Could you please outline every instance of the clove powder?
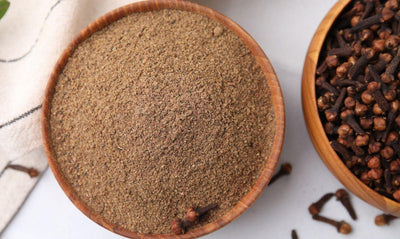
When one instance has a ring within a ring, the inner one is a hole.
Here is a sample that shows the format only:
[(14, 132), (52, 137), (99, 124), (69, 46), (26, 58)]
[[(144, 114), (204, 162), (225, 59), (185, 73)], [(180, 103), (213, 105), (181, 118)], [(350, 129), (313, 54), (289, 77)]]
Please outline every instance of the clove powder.
[(199, 14), (177, 10), (161, 10), (132, 14), (113, 23), (92, 35), (77, 47), (68, 61), (58, 79), (51, 105), (50, 123), (52, 148), (63, 175), (78, 196), (89, 208), (109, 222), (126, 229), (141, 233), (170, 233), (170, 222), (176, 217), (183, 217), (187, 208), (217, 203), (219, 208), (211, 211), (195, 228), (218, 219), (232, 209), (254, 184), (261, 173), (269, 156), (275, 134), (275, 118), (270, 95), (265, 76), (249, 50), (238, 36), (220, 23)]

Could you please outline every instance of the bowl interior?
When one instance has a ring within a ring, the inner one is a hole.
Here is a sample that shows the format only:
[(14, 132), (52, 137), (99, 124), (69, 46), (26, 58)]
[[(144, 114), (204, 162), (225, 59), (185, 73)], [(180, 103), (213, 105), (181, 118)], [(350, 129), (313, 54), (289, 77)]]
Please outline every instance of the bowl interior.
[(321, 51), (326, 37), (335, 20), (352, 0), (339, 0), (327, 14), (319, 26), (310, 44), (304, 65), (302, 81), (302, 96), (303, 112), (309, 134), (314, 145), (322, 160), (329, 169), (340, 182), (353, 193), (363, 200), (385, 212), (398, 216), (400, 216), (400, 203), (379, 194), (360, 181), (345, 165), (330, 145), (329, 139), (326, 134), (318, 113), (316, 98), (315, 79), (316, 69)]
[[(114, 10), (102, 16), (90, 24), (79, 33), (63, 52), (55, 66), (50, 77), (45, 93), (42, 115), (42, 132), (45, 151), (48, 159), (49, 165), (58, 182), (66, 194), (75, 205), (79, 209), (87, 216), (95, 222), (109, 230), (124, 236), (135, 238), (190, 238), (202, 236), (218, 229), (235, 219), (249, 207), (261, 193), (268, 183), (277, 165), (282, 147), (284, 136), (284, 125), (285, 119), (283, 98), (277, 77), (268, 59), (260, 47), (250, 35), (237, 24), (225, 16), (209, 8), (200, 5), (185, 1), (173, 0), (163, 0), (158, 1), (147, 1), (130, 4)], [(74, 191), (65, 179), (56, 161), (52, 148), (50, 138), (50, 127), (49, 122), (51, 102), (55, 90), (55, 86), (59, 75), (63, 69), (76, 47), (93, 33), (113, 22), (131, 13), (164, 9), (166, 8), (183, 10), (198, 13), (210, 18), (217, 20), (237, 34), (245, 43), (255, 57), (257, 62), (261, 67), (265, 75), (266, 80), (270, 90), (275, 114), (275, 121), (276, 131), (273, 145), (265, 167), (257, 181), (248, 194), (245, 195), (234, 208), (221, 218), (200, 228), (188, 232), (182, 235), (151, 234), (141, 234), (124, 229), (106, 221), (99, 215), (90, 210), (78, 197)]]

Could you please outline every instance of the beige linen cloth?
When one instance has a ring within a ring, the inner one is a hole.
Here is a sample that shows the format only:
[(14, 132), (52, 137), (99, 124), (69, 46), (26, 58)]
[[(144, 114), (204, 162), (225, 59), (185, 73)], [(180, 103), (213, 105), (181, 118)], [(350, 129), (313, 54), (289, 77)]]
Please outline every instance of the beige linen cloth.
[(42, 145), (40, 125), (41, 106), (45, 87), (51, 71), (61, 53), (67, 45), (80, 30), (98, 17), (113, 9), (136, 1), (134, 0), (10, 0), (11, 4), (6, 14), (0, 21), (0, 156), (0, 235), (21, 206), (39, 178), (30, 178), (28, 174), (5, 168), (8, 164), (16, 164), (36, 168), (41, 174), (47, 167), (47, 162)]

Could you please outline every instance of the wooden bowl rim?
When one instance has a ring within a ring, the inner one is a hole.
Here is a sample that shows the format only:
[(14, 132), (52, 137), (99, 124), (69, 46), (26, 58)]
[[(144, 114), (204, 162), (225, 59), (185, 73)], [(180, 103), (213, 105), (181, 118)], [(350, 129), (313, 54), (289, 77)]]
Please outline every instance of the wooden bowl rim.
[[(378, 193), (373, 190), (366, 185), (349, 170), (331, 146), (328, 138), (326, 134), (318, 113), (316, 98), (315, 81), (316, 70), (321, 50), (326, 37), (336, 19), (351, 2), (351, 0), (339, 0), (330, 10), (323, 19), (315, 33), (311, 42), (307, 53), (303, 70), (302, 83), (302, 100), (303, 112), (309, 134), (314, 146), (319, 154), (322, 160), (328, 168), (341, 183), (348, 189), (364, 201), (378, 208), (383, 211), (400, 216), (400, 203)], [(328, 155), (333, 157), (335, 161), (339, 162), (339, 166), (335, 167), (331, 166), (329, 160)], [(323, 148), (328, 149), (329, 153), (325, 154), (318, 149)], [(344, 173), (347, 178), (340, 176), (340, 171)], [(311, 83), (311, 87), (307, 84)]]
[[(268, 184), (277, 165), (282, 148), (284, 138), (285, 118), (284, 103), (282, 94), (278, 79), (270, 62), (261, 48), (251, 36), (235, 22), (222, 14), (216, 11), (204, 6), (186, 1), (174, 0), (155, 0), (153, 1), (147, 1), (137, 2), (120, 7), (109, 12), (98, 18), (82, 30), (73, 40), (62, 53), (54, 67), (49, 79), (45, 92), (42, 110), (42, 135), (45, 151), (49, 165), (57, 181), (65, 193), (78, 209), (95, 222), (107, 229), (123, 236), (134, 238), (193, 238), (205, 235), (218, 229), (224, 226), (238, 217), (257, 199), (263, 190)], [(222, 217), (201, 227), (188, 232), (182, 235), (164, 234), (143, 234), (130, 231), (108, 222), (99, 215), (95, 213), (81, 201), (71, 186), (64, 177), (57, 163), (51, 146), (50, 127), (49, 123), (51, 103), (58, 77), (67, 62), (68, 59), (79, 44), (86, 39), (93, 33), (113, 22), (127, 15), (138, 12), (165, 9), (165, 8), (182, 10), (197, 13), (216, 20), (223, 24), (237, 34), (245, 43), (249, 48), (265, 74), (271, 95), (275, 112), (275, 125), (276, 129), (274, 141), (271, 151), (261, 175), (251, 189), (238, 203), (238, 204)]]

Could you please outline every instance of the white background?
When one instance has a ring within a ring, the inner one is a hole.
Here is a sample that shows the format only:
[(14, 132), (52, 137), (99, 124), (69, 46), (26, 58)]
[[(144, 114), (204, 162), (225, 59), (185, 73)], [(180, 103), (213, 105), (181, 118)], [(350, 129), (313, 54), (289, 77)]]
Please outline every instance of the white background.
[[(347, 236), (339, 235), (334, 228), (312, 220), (307, 210), (308, 205), (325, 193), (342, 187), (323, 164), (313, 147), (306, 130), (301, 107), (301, 76), (304, 59), (310, 40), (321, 20), (335, 2), (334, 0), (223, 0), (217, 1), (208, 0), (200, 2), (225, 14), (237, 22), (251, 34), (262, 47), (274, 66), (281, 84), (286, 106), (286, 137), (280, 163), (289, 161), (293, 166), (292, 175), (278, 181), (265, 190), (249, 210), (232, 223), (203, 238), (290, 238), (290, 230), (296, 229), (301, 239), (310, 238), (399, 238), (400, 230), (400, 220), (394, 222), (388, 227), (378, 227), (374, 225), (374, 217), (381, 212), (352, 195), (352, 199), (359, 217), (358, 221), (353, 221), (341, 205), (334, 200), (330, 201), (323, 210), (322, 214), (339, 220), (347, 220), (353, 227), (353, 233)], [(0, 238), (9, 239), (34, 238), (48, 239), (85, 238), (122, 238), (94, 223), (76, 209), (64, 194), (56, 182), (50, 170), (47, 170), (17, 215)]]

